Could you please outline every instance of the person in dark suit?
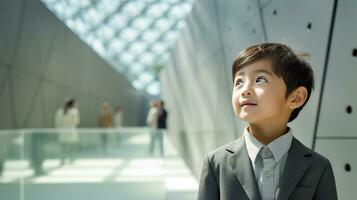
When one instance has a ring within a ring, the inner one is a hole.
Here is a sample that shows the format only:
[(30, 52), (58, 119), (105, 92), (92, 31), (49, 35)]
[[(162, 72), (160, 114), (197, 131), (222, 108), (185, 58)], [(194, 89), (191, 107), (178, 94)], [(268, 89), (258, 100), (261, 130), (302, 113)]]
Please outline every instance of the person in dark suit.
[(314, 199), (333, 200), (337, 199), (336, 185), (332, 168), (329, 160), (306, 147), (295, 138), (287, 124), (295, 119), (310, 97), (314, 84), (313, 72), (311, 66), (286, 45), (275, 43), (262, 43), (248, 48), (239, 53), (232, 66), (233, 82), (232, 104), (235, 114), (247, 124), (243, 134), (240, 138), (209, 153), (204, 160), (199, 186), (198, 200), (234, 200), (238, 199), (249, 200), (257, 200)]
[(160, 102), (159, 112), (158, 119), (158, 128), (161, 129), (166, 129), (167, 127), (167, 122), (166, 124), (168, 114), (167, 113), (167, 112), (164, 105), (164, 101), (162, 99)]

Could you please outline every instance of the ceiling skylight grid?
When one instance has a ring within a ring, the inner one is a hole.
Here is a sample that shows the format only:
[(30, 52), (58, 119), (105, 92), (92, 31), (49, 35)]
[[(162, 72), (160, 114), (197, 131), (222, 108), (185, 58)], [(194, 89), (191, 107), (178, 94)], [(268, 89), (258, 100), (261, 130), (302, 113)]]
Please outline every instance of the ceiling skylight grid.
[(52, 11), (75, 33), (90, 46), (104, 59), (120, 72), (125, 74), (132, 83), (135, 88), (146, 91), (150, 94), (158, 94), (160, 86), (157, 75), (158, 71), (153, 66), (164, 65), (169, 55), (168, 51), (175, 42), (178, 33), (184, 24), (184, 18), (191, 9), (193, 0), (122, 0), (42, 0), (48, 8)]

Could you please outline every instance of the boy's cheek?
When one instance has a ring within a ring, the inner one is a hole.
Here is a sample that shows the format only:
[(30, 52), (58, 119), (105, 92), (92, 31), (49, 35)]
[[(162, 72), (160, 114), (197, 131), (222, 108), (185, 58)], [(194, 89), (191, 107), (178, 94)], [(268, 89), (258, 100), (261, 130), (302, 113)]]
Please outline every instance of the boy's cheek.
[(234, 111), (237, 116), (238, 116), (239, 110), (239, 104), (238, 97), (237, 97), (233, 95), (232, 98), (232, 106)]

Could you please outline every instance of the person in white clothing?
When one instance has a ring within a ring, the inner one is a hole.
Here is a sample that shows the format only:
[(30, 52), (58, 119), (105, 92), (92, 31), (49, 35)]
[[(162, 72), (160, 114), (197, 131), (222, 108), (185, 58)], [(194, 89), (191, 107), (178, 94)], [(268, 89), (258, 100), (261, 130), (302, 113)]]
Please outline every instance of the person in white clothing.
[(114, 115), (114, 123), (116, 128), (119, 128), (123, 126), (123, 109), (121, 107), (117, 107), (116, 111)]
[(61, 145), (62, 149), (61, 165), (62, 165), (66, 162), (67, 157), (71, 163), (73, 160), (73, 151), (75, 147), (75, 144), (78, 143), (79, 139), (79, 135), (76, 129), (80, 122), (80, 117), (78, 108), (76, 107), (76, 103), (75, 99), (71, 98), (66, 102), (62, 112), (63, 116), (61, 116), (60, 111), (58, 111), (58, 115), (56, 115), (56, 126), (57, 126), (63, 129), (59, 133), (58, 140)]
[(157, 128), (157, 119), (159, 110), (158, 106), (158, 102), (156, 101), (151, 101), (150, 103), (150, 107), (147, 117), (146, 122), (149, 128), (153, 129)]
[(153, 155), (154, 147), (158, 133), (158, 123), (159, 107), (159, 102), (157, 101), (151, 101), (150, 104), (150, 108), (147, 117), (146, 121), (148, 128), (149, 126), (150, 138), (149, 152), (152, 156)]
[(114, 125), (117, 130), (112, 136), (113, 136), (113, 139), (110, 141), (113, 141), (113, 146), (115, 147), (121, 143), (121, 137), (120, 128), (124, 127), (123, 126), (123, 109), (119, 106), (118, 105), (114, 114)]

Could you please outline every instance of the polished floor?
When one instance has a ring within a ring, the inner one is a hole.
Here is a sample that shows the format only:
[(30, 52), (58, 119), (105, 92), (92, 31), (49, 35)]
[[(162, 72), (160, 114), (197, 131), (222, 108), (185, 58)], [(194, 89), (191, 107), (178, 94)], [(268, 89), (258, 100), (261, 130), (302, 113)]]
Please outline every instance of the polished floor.
[(5, 161), (4, 171), (0, 179), (0, 199), (13, 200), (108, 200), (120, 199), (127, 200), (191, 200), (196, 199), (198, 184), (173, 146), (167, 138), (164, 139), (165, 154), (164, 157), (159, 156), (158, 148), (152, 156), (149, 152), (150, 137), (147, 131), (142, 131), (135, 133), (122, 134), (120, 142), (114, 144), (110, 143), (105, 151), (99, 147), (76, 151), (73, 161), (62, 164), (58, 158), (53, 158), (45, 159), (42, 164), (43, 173), (39, 174), (35, 174), (28, 161), (24, 159), (14, 159)]

